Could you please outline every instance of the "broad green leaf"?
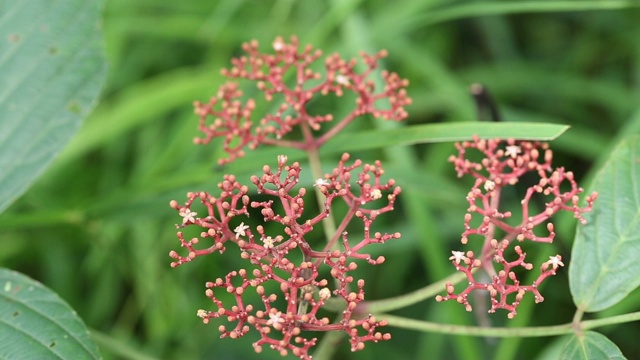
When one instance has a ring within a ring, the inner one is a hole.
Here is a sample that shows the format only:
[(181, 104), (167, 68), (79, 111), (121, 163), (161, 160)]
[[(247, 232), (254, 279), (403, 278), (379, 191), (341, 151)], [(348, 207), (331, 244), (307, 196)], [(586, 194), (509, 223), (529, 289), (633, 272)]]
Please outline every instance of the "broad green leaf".
[[(135, 128), (145, 124), (181, 107), (191, 109), (193, 100), (204, 94), (208, 94), (214, 83), (210, 76), (211, 68), (198, 68), (196, 69), (181, 69), (138, 82), (120, 93), (111, 104), (103, 107), (99, 106), (78, 135), (61, 154), (58, 162), (65, 163), (73, 161), (87, 152), (125, 134)], [(194, 135), (197, 130), (197, 123), (193, 120)]]
[(588, 192), (597, 191), (599, 196), (594, 205), (593, 211), (585, 214), (586, 225), (578, 227), (575, 241), (573, 245), (570, 267), (570, 288), (575, 304), (580, 308), (591, 312), (603, 310), (619, 302), (640, 285), (640, 263), (636, 260), (640, 252), (640, 137), (635, 136), (625, 139), (612, 151), (611, 155), (594, 179)]
[(329, 151), (334, 152), (350, 151), (385, 147), (399, 145), (409, 145), (423, 143), (447, 142), (471, 140), (472, 136), (476, 135), (482, 138), (512, 138), (524, 140), (535, 140), (548, 141), (557, 138), (570, 127), (565, 125), (538, 123), (510, 122), (497, 123), (489, 122), (458, 122), (453, 123), (425, 124), (381, 131), (371, 131), (355, 133), (345, 133), (338, 135), (328, 143)]
[(604, 359), (614, 360), (615, 359), (625, 359), (619, 348), (605, 336), (596, 332), (588, 331), (581, 334), (572, 336), (565, 345), (560, 355), (560, 359), (567, 360), (581, 360)]
[(557, 336), (549, 339), (544, 345), (539, 353), (532, 359), (535, 360), (561, 359), (560, 355), (563, 349), (569, 340), (573, 338), (576, 335), (564, 335), (562, 336)]
[(0, 211), (5, 208), (29, 187), (38, 175), (42, 173), (55, 156), (72, 137), (94, 105), (106, 73), (106, 64), (103, 53), (99, 24), (101, 7), (99, 0), (30, 0), (0, 2), (0, 38), (3, 43), (0, 47), (0, 130)]
[(93, 342), (86, 327), (73, 309), (56, 294), (38, 282), (22, 274), (11, 270), (0, 268), (0, 344), (0, 359), (99, 359), (100, 355), (97, 347)]

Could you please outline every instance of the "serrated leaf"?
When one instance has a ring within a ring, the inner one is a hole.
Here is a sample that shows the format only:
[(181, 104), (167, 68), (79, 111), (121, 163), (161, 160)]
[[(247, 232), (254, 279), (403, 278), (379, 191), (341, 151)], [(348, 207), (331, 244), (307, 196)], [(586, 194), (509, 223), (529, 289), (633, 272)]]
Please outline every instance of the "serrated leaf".
[(619, 360), (626, 359), (618, 347), (605, 336), (596, 332), (588, 331), (581, 334), (577, 334), (570, 338), (562, 350), (560, 355), (560, 359), (565, 360), (585, 360), (600, 359)]
[(484, 138), (511, 138), (525, 140), (536, 140), (547, 141), (555, 139), (568, 129), (567, 125), (540, 123), (510, 122), (497, 123), (496, 122), (474, 122), (443, 123), (435, 124), (427, 124), (403, 127), (398, 129), (369, 131), (355, 133), (343, 133), (328, 142), (327, 146), (331, 152), (339, 152), (379, 148), (400, 145), (409, 145), (423, 143), (448, 142), (471, 140), (474, 135)]
[(0, 81), (0, 212), (21, 195), (77, 131), (82, 121), (92, 109), (105, 76), (106, 68), (99, 27), (100, 0), (30, 0), (0, 2), (0, 39), (3, 43), (0, 47)]
[(91, 339), (87, 329), (74, 310), (55, 293), (38, 282), (22, 274), (11, 270), (0, 268), (0, 345), (0, 359), (100, 359), (98, 348)]
[(584, 216), (588, 223), (583, 226), (578, 226), (570, 264), (570, 287), (574, 302), (579, 308), (590, 312), (603, 310), (619, 302), (640, 285), (640, 263), (636, 260), (640, 252), (640, 137), (635, 136), (625, 139), (613, 150), (609, 159), (593, 180), (589, 193), (594, 190), (600, 193), (592, 211)]

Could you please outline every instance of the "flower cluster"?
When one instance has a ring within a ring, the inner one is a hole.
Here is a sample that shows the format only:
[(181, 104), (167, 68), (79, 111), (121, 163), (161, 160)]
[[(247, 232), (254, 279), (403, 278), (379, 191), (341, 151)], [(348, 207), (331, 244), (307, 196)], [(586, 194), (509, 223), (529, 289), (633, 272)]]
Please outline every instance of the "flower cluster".
[[(370, 78), (380, 59), (386, 57), (386, 50), (373, 55), (361, 54), (365, 69), (358, 73), (358, 62), (354, 60), (344, 60), (336, 53), (325, 58), (323, 74), (312, 70), (313, 65), (323, 54), (309, 46), (300, 48), (297, 38), (292, 37), (289, 44), (279, 37), (271, 44), (275, 54), (260, 53), (257, 40), (242, 45), (247, 55), (232, 60), (232, 68), (222, 70), (222, 75), (236, 79), (244, 79), (257, 82), (257, 89), (264, 93), (267, 102), (274, 102), (274, 112), (261, 116), (259, 120), (254, 119), (255, 101), (251, 98), (243, 103), (239, 83), (227, 82), (208, 103), (195, 102), (195, 112), (200, 118), (200, 128), (205, 137), (195, 139), (196, 144), (205, 144), (217, 137), (224, 137), (223, 149), (229, 156), (219, 161), (222, 165), (244, 155), (244, 148), (254, 149), (261, 144), (284, 146), (305, 150), (318, 148), (354, 120), (367, 114), (385, 119), (400, 121), (408, 116), (403, 107), (412, 103), (405, 90), (408, 81), (391, 72), (381, 71), (384, 84), (383, 89), (378, 90)], [(355, 96), (352, 110), (340, 119), (334, 119), (332, 114), (314, 114), (309, 104), (326, 95), (343, 96), (347, 91)], [(304, 138), (298, 141), (284, 138), (298, 125)], [(320, 130), (322, 123), (334, 122), (333, 127), (324, 133), (314, 136), (314, 131)]]
[[(466, 273), (469, 285), (459, 293), (450, 282), (446, 286), (447, 296), (437, 296), (436, 301), (454, 300), (464, 305), (468, 311), (472, 310), (468, 295), (475, 290), (487, 290), (491, 298), (490, 314), (497, 309), (507, 309), (509, 319), (516, 315), (516, 309), (527, 292), (533, 293), (536, 303), (545, 300), (539, 291), (539, 285), (547, 277), (555, 274), (558, 267), (564, 266), (561, 255), (550, 256), (548, 260), (540, 266), (541, 274), (529, 285), (520, 284), (515, 269), (533, 270), (533, 264), (525, 262), (526, 254), (520, 246), (514, 246), (511, 252), (507, 252), (517, 239), (518, 243), (527, 240), (546, 243), (553, 242), (555, 235), (553, 223), (549, 221), (550, 217), (562, 210), (572, 212), (575, 218), (584, 224), (583, 213), (591, 210), (598, 193), (586, 197), (586, 206), (580, 207), (580, 195), (583, 191), (576, 182), (573, 173), (562, 168), (552, 168), (553, 155), (547, 144), (539, 142), (491, 139), (487, 140), (476, 138), (472, 141), (457, 143), (458, 156), (451, 156), (449, 160), (454, 164), (459, 177), (469, 174), (476, 179), (467, 199), (469, 206), (465, 219), (465, 229), (460, 240), (466, 245), (470, 236), (479, 235), (485, 239), (481, 256), (477, 258), (473, 251), (453, 251), (450, 259), (457, 270)], [(528, 173), (537, 175), (537, 182), (527, 188), (521, 203), (517, 221), (512, 221), (513, 212), (499, 208), (502, 189), (516, 184)], [(483, 269), (491, 278), (490, 284), (477, 281), (474, 273), (476, 269)], [(477, 162), (469, 158), (468, 150), (480, 153), (481, 160)], [(533, 201), (536, 197), (544, 204), (536, 211)], [(497, 272), (493, 264), (502, 268)], [(502, 240), (496, 240), (500, 232)]]
[[(324, 197), (324, 206), (310, 217), (304, 200), (307, 190), (298, 186), (301, 168), (297, 162), (288, 165), (286, 156), (279, 156), (276, 171), (265, 165), (262, 176), (252, 176), (251, 181), (257, 189), (259, 200), (251, 201), (248, 186), (241, 185), (234, 176), (228, 175), (218, 184), (219, 194), (215, 196), (205, 192), (189, 193), (184, 205), (172, 200), (170, 206), (176, 210), (182, 218), (179, 228), (178, 237), (187, 255), (170, 252), (174, 267), (214, 252), (223, 253), (229, 245), (236, 244), (247, 266), (207, 283), (205, 293), (215, 306), (213, 310), (199, 310), (197, 314), (206, 324), (212, 319), (224, 318), (232, 326), (220, 325), (221, 337), (239, 338), (254, 328), (262, 337), (252, 345), (258, 353), (266, 346), (286, 355), (290, 352), (301, 359), (310, 359), (309, 349), (316, 344), (316, 338), (304, 336), (310, 331), (344, 331), (349, 335), (352, 351), (363, 349), (365, 341), (389, 340), (390, 335), (379, 331), (386, 323), (369, 314), (358, 313), (357, 306), (365, 297), (364, 280), (354, 278), (351, 272), (358, 267), (356, 260), (362, 260), (374, 265), (384, 263), (384, 257), (373, 258), (362, 250), (365, 246), (399, 238), (401, 234), (372, 232), (371, 226), (378, 215), (391, 211), (400, 189), (392, 180), (384, 182), (380, 179), (384, 173), (380, 163), (364, 164), (357, 160), (349, 165), (349, 156), (345, 154), (333, 172), (316, 181), (315, 185)], [(333, 203), (338, 200), (345, 201), (348, 209), (331, 241), (314, 248), (309, 233), (333, 211)], [(342, 299), (345, 308), (338, 322), (333, 323), (318, 313), (332, 296)], [(253, 229), (239, 219), (257, 211), (261, 213), (263, 224)], [(360, 220), (364, 230), (356, 239), (345, 231), (347, 224)], [(186, 240), (182, 228), (195, 227), (201, 235)], [(361, 168), (357, 176), (351, 174)], [(271, 233), (275, 227), (277, 234)]]

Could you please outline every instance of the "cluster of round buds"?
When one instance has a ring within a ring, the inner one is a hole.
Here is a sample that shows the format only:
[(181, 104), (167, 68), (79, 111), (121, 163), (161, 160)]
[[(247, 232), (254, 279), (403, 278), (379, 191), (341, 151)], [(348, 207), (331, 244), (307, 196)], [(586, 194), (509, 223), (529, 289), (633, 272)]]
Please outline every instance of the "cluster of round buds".
[[(520, 246), (515, 246), (513, 241), (521, 242), (525, 240), (550, 243), (555, 239), (554, 225), (548, 220), (559, 211), (570, 211), (582, 223), (586, 223), (582, 213), (591, 211), (597, 192), (585, 197), (586, 206), (580, 206), (580, 194), (584, 191), (578, 185), (572, 172), (552, 167), (553, 154), (546, 143), (531, 141), (484, 139), (474, 137), (472, 141), (457, 143), (458, 155), (449, 157), (459, 176), (470, 175), (477, 179), (466, 197), (469, 206), (464, 218), (464, 230), (461, 236), (461, 243), (467, 244), (470, 236), (478, 235), (485, 240), (479, 259), (474, 258), (472, 252), (453, 251), (453, 255), (450, 259), (457, 270), (466, 273), (469, 285), (457, 294), (452, 284), (447, 285), (447, 296), (437, 296), (437, 301), (454, 300), (464, 305), (470, 311), (468, 296), (473, 290), (487, 290), (492, 299), (489, 313), (501, 308), (509, 311), (508, 318), (516, 316), (516, 309), (525, 294), (531, 291), (537, 303), (544, 299), (537, 288), (546, 277), (555, 275), (557, 268), (564, 265), (560, 255), (551, 256), (549, 261), (542, 264), (540, 276), (530, 285), (522, 285), (513, 270), (516, 266), (531, 271), (535, 266), (524, 261), (526, 254)], [(509, 210), (500, 202), (502, 190), (506, 187), (518, 184), (524, 175), (531, 173), (537, 175), (538, 180), (526, 188), (518, 209)], [(482, 268), (491, 278), (490, 284), (475, 280), (474, 271)], [(536, 213), (530, 205), (535, 197), (545, 205)], [(516, 259), (507, 260), (504, 252), (512, 246)], [(468, 154), (470, 150), (479, 153), (480, 160), (470, 160), (478, 157)], [(519, 220), (513, 221), (514, 213), (522, 214)], [(498, 241), (495, 236), (502, 232), (502, 240)], [(541, 234), (540, 228), (546, 229), (546, 234)]]
[[(230, 157), (220, 160), (220, 164), (230, 162), (244, 155), (245, 148), (254, 149), (260, 144), (275, 145), (303, 149), (318, 148), (354, 120), (368, 114), (381, 119), (399, 121), (408, 117), (404, 107), (412, 103), (406, 92), (408, 81), (391, 72), (381, 71), (384, 85), (380, 90), (371, 78), (372, 73), (377, 69), (379, 61), (387, 55), (385, 50), (373, 55), (361, 54), (365, 69), (358, 72), (358, 61), (342, 59), (337, 53), (325, 58), (323, 73), (312, 70), (313, 65), (322, 55), (321, 50), (315, 50), (309, 45), (302, 48), (295, 36), (288, 43), (279, 36), (272, 44), (272, 52), (262, 53), (256, 40), (242, 45), (246, 55), (232, 59), (232, 68), (222, 70), (222, 75), (235, 79), (242, 79), (257, 82), (257, 88), (265, 94), (265, 100), (269, 102), (280, 102), (269, 106), (276, 110), (257, 119), (252, 118), (256, 105), (254, 98), (243, 101), (243, 94), (236, 82), (225, 83), (208, 103), (194, 102), (195, 112), (200, 118), (199, 128), (205, 136), (194, 140), (199, 144), (208, 143), (218, 137), (224, 138), (223, 149)], [(319, 111), (310, 108), (312, 100), (328, 95), (343, 96), (346, 91), (356, 96), (350, 112), (338, 120), (330, 113), (314, 115)], [(282, 139), (297, 127), (301, 127), (305, 137), (298, 141)], [(335, 123), (330, 130), (316, 136), (310, 130), (318, 131), (323, 123)], [(293, 79), (289, 79), (288, 73), (294, 73)]]
[[(225, 243), (229, 240), (238, 240), (237, 229), (242, 229), (242, 224), (237, 228), (235, 233), (230, 230), (230, 223), (235, 217), (243, 215), (248, 216), (248, 208), (249, 202), (248, 187), (239, 183), (233, 175), (225, 175), (223, 181), (218, 184), (221, 193), (217, 197), (203, 191), (187, 193), (187, 201), (182, 205), (173, 199), (169, 205), (178, 212), (182, 219), (181, 223), (175, 226), (180, 229), (190, 226), (200, 227), (200, 236), (186, 240), (182, 231), (177, 232), (181, 247), (188, 249), (186, 256), (179, 255), (176, 251), (171, 251), (169, 256), (175, 260), (171, 264), (172, 268), (191, 261), (198, 256), (205, 255), (215, 252), (225, 252)], [(199, 244), (204, 238), (209, 245), (203, 248)], [(203, 210), (193, 210), (197, 206)]]
[[(251, 201), (247, 187), (239, 183), (234, 176), (228, 175), (217, 185), (221, 192), (217, 197), (205, 192), (188, 193), (186, 203), (170, 202), (181, 217), (178, 236), (182, 247), (188, 249), (185, 257), (171, 250), (172, 266), (177, 266), (191, 261), (199, 256), (216, 252), (223, 252), (228, 244), (236, 244), (240, 251), (240, 258), (247, 261), (247, 266), (207, 283), (205, 294), (215, 306), (214, 310), (198, 310), (197, 315), (205, 324), (214, 319), (226, 319), (229, 324), (218, 326), (222, 337), (241, 338), (253, 328), (262, 336), (253, 346), (258, 353), (266, 346), (284, 355), (291, 353), (302, 359), (309, 359), (309, 350), (317, 343), (312, 334), (317, 331), (344, 331), (349, 336), (353, 351), (362, 349), (367, 341), (388, 340), (391, 336), (378, 330), (387, 323), (370, 315), (359, 313), (358, 305), (365, 299), (365, 281), (351, 275), (361, 261), (374, 265), (384, 263), (384, 257), (373, 258), (362, 250), (367, 246), (399, 238), (399, 233), (372, 232), (373, 221), (381, 214), (391, 211), (400, 189), (393, 180), (381, 181), (384, 171), (380, 163), (363, 164), (359, 159), (348, 165), (349, 156), (344, 153), (336, 170), (313, 184), (324, 196), (324, 206), (311, 218), (305, 204), (306, 188), (299, 188), (301, 168), (298, 162), (289, 164), (286, 155), (278, 156), (276, 168), (264, 165), (262, 175), (251, 177), (261, 201)], [(333, 202), (342, 200), (349, 209), (334, 238), (340, 249), (334, 249), (332, 244), (323, 243), (318, 249), (308, 241), (308, 234), (332, 212)], [(345, 305), (341, 320), (332, 324), (328, 318), (319, 316), (318, 312), (332, 296), (341, 298)], [(249, 215), (251, 209), (259, 210), (264, 223), (277, 223), (282, 233), (270, 233), (274, 227), (265, 225), (251, 226), (240, 219)], [(344, 230), (355, 218), (362, 222), (363, 229), (361, 235), (351, 236)], [(200, 236), (186, 241), (183, 228), (199, 228)], [(327, 279), (321, 273), (330, 275)]]
[[(582, 223), (586, 222), (582, 214), (591, 210), (593, 203), (597, 197), (597, 192), (585, 197), (586, 203), (584, 207), (580, 207), (580, 195), (584, 190), (578, 186), (573, 173), (562, 168), (552, 168), (553, 154), (546, 143), (539, 142), (493, 139), (486, 140), (474, 137), (473, 141), (457, 143), (458, 155), (449, 157), (459, 176), (469, 174), (477, 180), (467, 195), (468, 211), (465, 217), (465, 229), (461, 237), (462, 244), (466, 244), (470, 235), (478, 235), (491, 238), (491, 233), (496, 227), (505, 233), (508, 240), (515, 239), (522, 241), (526, 239), (538, 242), (552, 242), (555, 235), (553, 224), (547, 221), (559, 211), (570, 211)], [(516, 223), (514, 221), (508, 222), (516, 211), (502, 210), (498, 206), (502, 189), (517, 184), (524, 175), (532, 172), (538, 176), (538, 180), (527, 188), (520, 204), (521, 219)], [(536, 196), (545, 204), (542, 210), (533, 214), (530, 204)], [(475, 150), (481, 154), (481, 161), (469, 161), (468, 150)], [(547, 231), (548, 235), (540, 235), (533, 231), (543, 226)], [(471, 226), (474, 216), (479, 216), (481, 221), (478, 226)]]
[(516, 309), (527, 292), (532, 293), (536, 304), (545, 300), (539, 291), (539, 286), (545, 278), (556, 274), (558, 267), (565, 266), (560, 255), (549, 257), (549, 261), (542, 264), (540, 275), (529, 285), (522, 284), (518, 278), (514, 269), (520, 267), (526, 270), (533, 270), (533, 264), (525, 262), (526, 255), (520, 246), (515, 246), (513, 249), (517, 257), (516, 259), (507, 260), (504, 253), (510, 243), (504, 239), (501, 243), (494, 239), (491, 242), (491, 246), (494, 251), (493, 261), (503, 268), (492, 276), (490, 284), (476, 280), (475, 271), (482, 267), (482, 262), (474, 256), (473, 252), (452, 251), (453, 255), (449, 258), (458, 271), (465, 273), (468, 283), (462, 291), (456, 292), (454, 285), (449, 282), (445, 286), (447, 295), (436, 295), (436, 301), (440, 302), (449, 300), (453, 300), (464, 305), (467, 311), (472, 311), (472, 306), (469, 301), (469, 296), (473, 291), (480, 290), (487, 291), (491, 299), (491, 306), (488, 312), (492, 313), (499, 309), (509, 310), (507, 317), (512, 320), (517, 313)]

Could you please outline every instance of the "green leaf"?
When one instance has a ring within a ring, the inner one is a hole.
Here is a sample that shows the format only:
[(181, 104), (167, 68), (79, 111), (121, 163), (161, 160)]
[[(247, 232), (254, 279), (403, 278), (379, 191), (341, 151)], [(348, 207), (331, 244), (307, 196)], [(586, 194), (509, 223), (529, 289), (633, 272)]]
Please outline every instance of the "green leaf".
[[(157, 119), (167, 113), (182, 108), (191, 109), (193, 100), (210, 92), (214, 80), (209, 76), (211, 69), (207, 67), (194, 69), (180, 69), (165, 73), (139, 82), (122, 91), (114, 98), (113, 102), (103, 107), (99, 106), (78, 135), (60, 155), (60, 160), (56, 162), (67, 163), (108, 142), (123, 136), (128, 132), (135, 128)], [(194, 125), (194, 135), (197, 130)]]
[(338, 152), (359, 150), (401, 145), (409, 145), (423, 143), (447, 142), (471, 140), (474, 135), (484, 138), (512, 138), (526, 140), (536, 140), (547, 141), (555, 139), (567, 130), (570, 126), (564, 125), (540, 123), (508, 122), (499, 123), (489, 122), (459, 122), (455, 123), (425, 124), (381, 131), (368, 131), (355, 133), (342, 133), (327, 143), (330, 152)]
[(415, 13), (413, 18), (406, 19), (401, 28), (403, 30), (412, 28), (418, 25), (423, 26), (436, 24), (448, 21), (474, 17), (507, 14), (530, 13), (564, 12), (617, 10), (639, 6), (638, 4), (627, 0), (614, 0), (604, 1), (594, 0), (578, 1), (574, 0), (570, 1), (541, 1), (497, 1), (478, 3), (463, 3), (433, 11)]
[(609, 159), (595, 177), (588, 193), (596, 190), (599, 194), (592, 212), (584, 214), (588, 223), (584, 226), (578, 226), (575, 241), (573, 245), (570, 267), (570, 288), (575, 303), (580, 309), (593, 312), (603, 310), (619, 302), (640, 285), (640, 263), (636, 260), (640, 252), (640, 176), (640, 137), (634, 136), (624, 140), (613, 150)]
[(73, 309), (56, 294), (38, 282), (22, 274), (8, 269), (0, 268), (0, 337), (2, 344), (0, 348), (0, 359), (99, 359), (100, 355), (97, 347), (93, 342), (86, 327)]
[(605, 336), (596, 332), (588, 331), (581, 334), (577, 334), (570, 339), (564, 347), (560, 355), (560, 359), (584, 360), (599, 359), (626, 359), (617, 346)]
[(72, 137), (94, 105), (106, 73), (106, 64), (103, 53), (99, 24), (100, 4), (98, 0), (32, 0), (0, 2), (0, 39), (3, 43), (0, 49), (0, 131), (0, 211), (5, 208), (29, 187), (51, 162), (54, 157)]

